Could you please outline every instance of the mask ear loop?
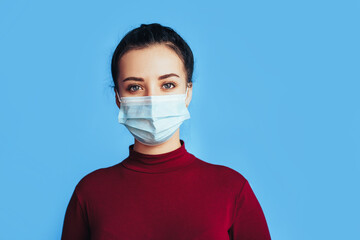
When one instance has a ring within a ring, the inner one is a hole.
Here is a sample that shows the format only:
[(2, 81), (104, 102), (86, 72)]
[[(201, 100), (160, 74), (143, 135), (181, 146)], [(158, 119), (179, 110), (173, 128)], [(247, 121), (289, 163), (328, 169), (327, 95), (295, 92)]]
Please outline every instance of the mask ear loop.
[(187, 83), (186, 86), (186, 94), (185, 92), (186, 96), (187, 98), (187, 95), (189, 87), (189, 83)]
[(186, 86), (185, 100), (186, 101), (188, 90), (188, 83)]
[(121, 100), (118, 94), (118, 91), (116, 89), (116, 94), (120, 103), (121, 103)]

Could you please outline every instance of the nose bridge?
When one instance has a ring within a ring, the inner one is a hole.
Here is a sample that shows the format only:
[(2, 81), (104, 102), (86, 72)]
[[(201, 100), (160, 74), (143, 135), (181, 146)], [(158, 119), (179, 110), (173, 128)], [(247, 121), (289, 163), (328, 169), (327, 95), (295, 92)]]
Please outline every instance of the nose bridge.
[(150, 85), (152, 85), (153, 84), (149, 84), (149, 85), (146, 89), (146, 93), (145, 91), (146, 96), (150, 96), (154, 95), (154, 87)]
[(148, 79), (146, 86), (146, 90), (145, 92), (146, 96), (150, 96), (157, 95), (157, 91), (156, 93), (157, 87), (157, 79), (155, 79), (155, 77), (152, 79)]

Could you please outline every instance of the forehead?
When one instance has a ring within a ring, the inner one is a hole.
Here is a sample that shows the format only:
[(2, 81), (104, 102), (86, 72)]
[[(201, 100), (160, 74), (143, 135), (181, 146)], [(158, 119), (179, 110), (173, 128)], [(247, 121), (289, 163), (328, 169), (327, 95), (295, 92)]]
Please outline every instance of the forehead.
[(125, 78), (130, 76), (141, 77), (149, 77), (162, 75), (170, 73), (175, 73), (185, 79), (185, 71), (183, 62), (174, 50), (164, 44), (156, 44), (145, 48), (139, 49), (130, 50), (121, 57), (119, 61), (119, 78)]

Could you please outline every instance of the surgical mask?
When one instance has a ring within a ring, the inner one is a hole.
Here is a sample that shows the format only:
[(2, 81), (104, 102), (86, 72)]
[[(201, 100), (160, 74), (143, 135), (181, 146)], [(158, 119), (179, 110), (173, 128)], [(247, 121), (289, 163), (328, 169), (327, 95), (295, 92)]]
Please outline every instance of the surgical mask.
[(118, 116), (118, 122), (126, 126), (126, 127), (135, 138), (140, 142), (146, 145), (158, 145), (168, 140), (173, 135), (183, 122), (185, 120), (190, 118), (190, 114), (186, 106), (185, 100), (188, 92), (188, 86), (185, 94), (178, 94), (155, 96), (127, 97), (122, 97), (120, 98), (116, 90), (116, 93), (120, 103), (120, 108)]

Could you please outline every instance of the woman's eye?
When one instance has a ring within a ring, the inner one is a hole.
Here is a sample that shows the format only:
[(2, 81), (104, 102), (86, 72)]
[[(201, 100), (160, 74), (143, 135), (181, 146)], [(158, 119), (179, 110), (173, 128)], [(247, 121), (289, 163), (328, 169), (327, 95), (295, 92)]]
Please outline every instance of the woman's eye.
[(172, 83), (167, 83), (163, 85), (165, 87), (163, 88), (169, 89), (174, 87), (176, 86)]
[(132, 92), (134, 92), (140, 89), (140, 86), (138, 85), (130, 85), (127, 89)]

